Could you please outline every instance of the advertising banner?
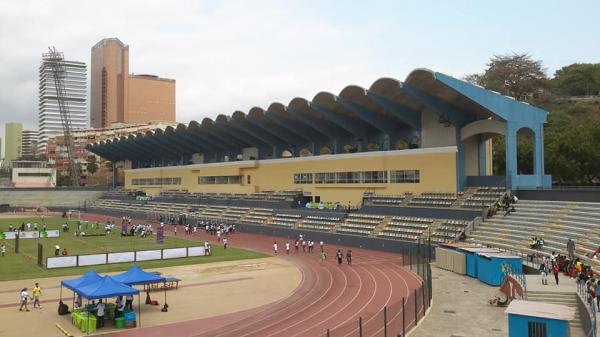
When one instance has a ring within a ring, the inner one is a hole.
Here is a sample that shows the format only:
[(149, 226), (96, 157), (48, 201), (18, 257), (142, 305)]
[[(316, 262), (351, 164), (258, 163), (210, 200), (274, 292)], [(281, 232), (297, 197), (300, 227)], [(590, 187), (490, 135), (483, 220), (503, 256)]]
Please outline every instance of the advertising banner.
[(69, 267), (73, 267), (77, 266), (77, 256), (68, 256), (64, 257), (51, 257), (47, 258), (47, 269), (56, 268)]
[(98, 265), (102, 264), (106, 264), (106, 254), (95, 254), (91, 255), (80, 255), (79, 258), (79, 266)]
[(133, 252), (122, 252), (120, 253), (109, 253), (108, 256), (108, 263), (114, 263), (131, 262), (135, 261), (135, 253)]
[(157, 231), (156, 239), (156, 243), (161, 243), (161, 245), (164, 241), (164, 227), (162, 226), (158, 226)]
[(149, 250), (145, 251), (138, 251), (136, 254), (136, 261), (156, 260), (160, 260), (161, 258), (161, 250)]
[[(40, 237), (40, 232), (36, 231), (21, 231), (19, 235), (20, 235), (20, 239), (29, 239), (36, 238)], [(18, 232), (16, 231), (7, 232), (9, 231), (5, 232), (1, 232), (0, 235), (0, 239), (13, 240), (16, 236)]]
[(171, 249), (163, 249), (163, 259), (179, 258), (188, 256), (187, 255), (187, 248), (175, 248)]
[(60, 233), (60, 231), (58, 230), (47, 230), (45, 231), (40, 231), (40, 237), (44, 238), (48, 238), (59, 237)]
[(205, 256), (206, 254), (205, 248), (203, 247), (188, 247), (188, 256), (190, 257), (201, 256)]

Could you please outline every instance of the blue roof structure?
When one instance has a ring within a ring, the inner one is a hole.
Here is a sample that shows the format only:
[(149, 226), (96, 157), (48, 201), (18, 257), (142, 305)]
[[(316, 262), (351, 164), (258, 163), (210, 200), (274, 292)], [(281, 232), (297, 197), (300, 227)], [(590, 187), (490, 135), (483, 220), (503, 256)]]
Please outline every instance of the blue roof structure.
[(80, 277), (74, 279), (61, 281), (61, 285), (75, 292), (77, 288), (92, 284), (102, 280), (102, 276), (101, 276), (94, 270), (90, 270)]
[(146, 284), (151, 283), (163, 282), (166, 280), (164, 277), (151, 273), (147, 272), (143, 270), (138, 266), (134, 265), (127, 271), (123, 273), (116, 275), (111, 276), (114, 280), (122, 283), (128, 285)]
[(126, 285), (115, 280), (110, 276), (103, 276), (102, 279), (94, 283), (88, 284), (84, 286), (77, 287), (75, 290), (78, 294), (87, 299), (96, 299), (112, 297), (131, 295), (139, 294), (138, 290), (128, 285)]
[[(338, 94), (320, 92), (311, 99), (294, 98), (287, 104), (273, 103), (266, 110), (255, 106), (246, 113), (237, 110), (230, 115), (219, 114), (215, 119), (205, 118), (200, 122), (195, 121), (164, 129), (100, 142), (86, 147), (90, 151), (111, 161), (131, 161), (132, 168), (188, 165), (193, 163), (193, 155), (201, 152), (205, 163), (223, 162), (236, 157), (246, 148), (253, 147), (258, 149), (258, 159), (282, 158), (285, 151), (297, 157), (303, 148), (317, 156), (323, 147), (329, 148), (331, 154), (344, 153), (344, 145), (352, 145), (356, 152), (368, 151), (368, 144), (377, 144), (382, 151), (393, 150), (398, 141), (404, 141), (412, 148), (421, 146), (425, 119), (455, 128), (455, 139), (439, 146), (458, 146), (457, 185), (461, 190), (467, 181), (464, 156), (471, 156), (463, 146), (462, 132), (477, 137), (481, 144), (490, 133), (506, 136), (506, 184), (508, 188), (529, 187), (547, 187), (551, 182), (551, 177), (544, 174), (543, 151), (543, 126), (547, 118), (547, 112), (531, 105), (441, 73), (425, 69), (416, 69), (409, 74), (404, 82), (391, 78), (379, 78), (368, 89), (353, 85), (347, 86)], [(534, 140), (534, 174), (522, 175), (518, 173), (516, 153), (516, 133), (523, 128), (530, 130)], [(481, 176), (486, 162), (483, 151), (479, 156)], [(494, 124), (502, 127), (491, 128)]]

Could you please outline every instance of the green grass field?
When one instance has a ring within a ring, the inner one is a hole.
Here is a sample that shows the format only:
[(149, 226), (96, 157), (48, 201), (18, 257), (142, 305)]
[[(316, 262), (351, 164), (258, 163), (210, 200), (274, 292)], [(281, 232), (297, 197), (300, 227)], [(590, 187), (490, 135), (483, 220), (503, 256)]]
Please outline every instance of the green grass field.
[[(200, 245), (200, 242), (188, 240), (181, 238), (165, 237), (164, 244), (155, 244), (155, 235), (146, 238), (120, 237), (120, 224), (116, 225), (111, 236), (79, 237), (74, 236), (73, 232), (77, 227), (77, 221), (69, 221), (71, 230), (68, 234), (61, 231), (59, 238), (20, 239), (20, 254), (14, 254), (14, 240), (2, 240), (7, 246), (7, 252), (5, 256), (0, 258), (0, 281), (49, 277), (68, 275), (79, 275), (90, 269), (94, 269), (99, 272), (122, 271), (131, 267), (134, 263), (125, 263), (82, 267), (47, 269), (37, 266), (37, 244), (41, 243), (43, 247), (44, 260), (50, 256), (54, 256), (54, 245), (58, 243), (60, 247), (68, 250), (69, 255), (75, 255), (163, 248), (174, 248)], [(226, 261), (258, 258), (267, 256), (260, 253), (233, 248), (224, 249), (220, 246), (215, 246), (213, 250), (213, 256), (138, 262), (136, 264), (143, 268), (152, 268)], [(41, 231), (41, 218), (37, 217), (30, 218), (0, 219), (0, 231), (8, 231), (9, 223), (18, 228), (22, 222), (37, 222)], [(60, 218), (46, 218), (47, 229), (59, 229), (65, 220)], [(90, 223), (87, 229), (82, 221), (82, 227), (87, 234), (95, 233)], [(100, 224), (99, 233), (103, 232), (104, 225)]]

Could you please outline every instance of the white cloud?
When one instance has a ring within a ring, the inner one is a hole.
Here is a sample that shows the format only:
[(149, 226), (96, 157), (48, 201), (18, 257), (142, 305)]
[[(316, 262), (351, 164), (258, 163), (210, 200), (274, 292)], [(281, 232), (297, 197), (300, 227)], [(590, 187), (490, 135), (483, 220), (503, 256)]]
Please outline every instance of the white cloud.
[(89, 64), (91, 47), (103, 37), (118, 37), (130, 46), (130, 72), (149, 73), (177, 79), (177, 120), (183, 122), (215, 116), (220, 113), (229, 114), (236, 110), (246, 111), (255, 106), (267, 107), (271, 102), (280, 101), (286, 103), (296, 96), (311, 98), (320, 90), (339, 92), (345, 85), (352, 84), (367, 86), (379, 76), (405, 75), (410, 67), (389, 73), (392, 64), (380, 61), (384, 58), (369, 46), (369, 37), (379, 31), (377, 25), (367, 25), (335, 23), (324, 19), (301, 2), (279, 1), (233, 1), (219, 2), (177, 1), (26, 1), (0, 3), (0, 6), (0, 108), (0, 121), (23, 121), (28, 128), (37, 126), (37, 71), (41, 58), (48, 45), (54, 45), (63, 52), (68, 59), (84, 61)]

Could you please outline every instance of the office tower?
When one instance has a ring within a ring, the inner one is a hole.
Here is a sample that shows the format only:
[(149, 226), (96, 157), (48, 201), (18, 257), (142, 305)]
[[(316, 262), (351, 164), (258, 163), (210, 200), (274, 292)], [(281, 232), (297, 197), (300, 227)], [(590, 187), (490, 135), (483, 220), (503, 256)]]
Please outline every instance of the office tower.
[(129, 73), (129, 47), (115, 37), (102, 40), (92, 47), (91, 53), (90, 114), (91, 119), (90, 123), (92, 128), (105, 128), (114, 123), (128, 123), (171, 122), (175, 121), (175, 80), (162, 78), (152, 75), (135, 75)]
[(22, 151), (22, 135), (23, 127), (22, 123), (5, 123), (5, 163), (9, 165), (9, 162), (14, 161), (21, 157)]
[[(44, 60), (39, 68), (39, 105), (38, 122), (39, 136), (37, 144), (37, 152), (40, 154), (45, 154), (48, 137), (54, 134), (63, 133), (63, 129), (57, 97), (52, 69)], [(72, 129), (86, 128), (88, 119), (87, 112), (87, 68), (85, 62), (69, 61), (64, 60), (64, 64), (66, 72), (64, 80), (65, 94), (66, 94), (65, 101), (68, 107)]]
[(36, 151), (38, 138), (38, 132), (30, 130), (22, 130), (22, 144), (21, 149), (23, 157), (33, 157), (36, 155)]

